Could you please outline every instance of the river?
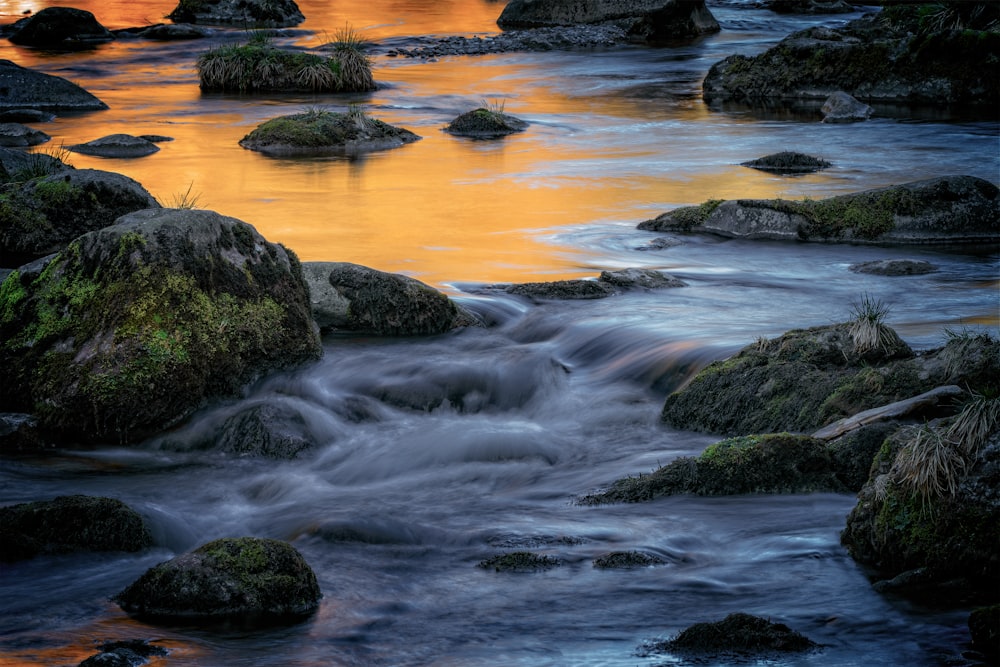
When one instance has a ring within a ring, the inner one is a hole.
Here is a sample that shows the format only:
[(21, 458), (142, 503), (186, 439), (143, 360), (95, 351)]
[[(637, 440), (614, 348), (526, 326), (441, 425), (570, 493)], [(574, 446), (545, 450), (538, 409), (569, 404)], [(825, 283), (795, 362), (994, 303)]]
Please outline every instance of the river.
[[(728, 241), (693, 237), (673, 249), (641, 250), (656, 234), (637, 231), (635, 225), (668, 209), (713, 198), (823, 196), (949, 174), (998, 179), (1000, 132), (995, 118), (971, 117), (960, 111), (886, 108), (866, 124), (824, 125), (810, 112), (709, 109), (700, 98), (700, 81), (712, 63), (732, 53), (758, 53), (794, 30), (860, 16), (780, 16), (738, 0), (708, 3), (724, 30), (681, 47), (518, 53), (425, 61), (385, 56), (387, 46), (414, 46), (421, 35), (491, 34), (503, 3), (478, 0), (342, 0), (336, 3), (301, 0), (306, 22), (277, 38), (291, 47), (316, 47), (347, 24), (375, 43), (374, 72), (380, 89), (367, 95), (255, 96), (200, 94), (193, 64), (199, 52), (241, 34), (227, 30), (203, 41), (163, 43), (124, 39), (81, 54), (42, 53), (0, 42), (0, 57), (74, 80), (112, 107), (39, 125), (59, 147), (119, 132), (172, 136), (155, 155), (130, 161), (70, 155), (72, 165), (121, 172), (136, 179), (165, 204), (191, 188), (202, 206), (242, 219), (308, 260), (351, 261), (412, 276), (441, 288), (493, 325), (419, 340), (327, 337), (321, 361), (248, 387), (241, 399), (212, 404), (177, 432), (132, 449), (65, 450), (43, 459), (4, 460), (0, 469), (0, 505), (83, 492), (120, 498), (147, 516), (158, 545), (147, 553), (49, 557), (4, 567), (0, 576), (0, 665), (77, 665), (100, 642), (135, 637), (158, 641), (172, 651), (161, 665), (645, 666), (679, 664), (678, 656), (641, 654), (640, 646), (738, 610), (781, 621), (823, 645), (817, 652), (768, 662), (777, 665), (963, 665), (968, 610), (928, 607), (878, 593), (838, 542), (853, 496), (833, 494), (717, 498), (673, 497), (639, 505), (588, 507), (574, 502), (581, 495), (703, 449), (718, 438), (669, 429), (657, 420), (664, 397), (700, 368), (763, 336), (845, 320), (865, 293), (889, 306), (888, 322), (917, 350), (943, 344), (946, 329), (1000, 330), (997, 248), (889, 248)], [(147, 625), (130, 619), (107, 599), (156, 563), (215, 538), (242, 534), (290, 540), (317, 572), (324, 597), (318, 614), (295, 626), (254, 631)], [(416, 144), (355, 159), (273, 159), (239, 148), (237, 140), (268, 118), (320, 105), (340, 110), (357, 102), (375, 117), (423, 136)], [(320, 447), (298, 460), (278, 462), (228, 457), (190, 449), (234, 412), (262, 402), (298, 412)], [(601, 301), (533, 303), (476, 291), (481, 284), (585, 277), (624, 266), (660, 269), (687, 281), (687, 288), (626, 294)], [(440, 131), (451, 119), (485, 101), (502, 101), (506, 111), (532, 123), (526, 132), (498, 141), (470, 141)], [(75, 1), (111, 29), (158, 22), (173, 2)], [(789, 179), (747, 169), (738, 163), (780, 150), (796, 150), (826, 158), (833, 168)], [(475, 566), (498, 552), (527, 549), (560, 558), (563, 566), (537, 573), (498, 573)], [(888, 278), (852, 273), (847, 266), (864, 260), (903, 257), (930, 260), (940, 271), (923, 276)], [(665, 565), (631, 570), (594, 569), (595, 556), (632, 549), (658, 554)], [(53, 3), (0, 0), (0, 22)]]

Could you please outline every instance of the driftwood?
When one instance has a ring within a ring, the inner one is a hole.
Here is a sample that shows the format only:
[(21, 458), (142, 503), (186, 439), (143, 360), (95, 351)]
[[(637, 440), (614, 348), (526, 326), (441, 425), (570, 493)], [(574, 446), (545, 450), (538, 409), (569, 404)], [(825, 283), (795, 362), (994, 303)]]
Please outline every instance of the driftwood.
[(863, 426), (877, 422), (906, 416), (920, 410), (938, 405), (943, 399), (955, 398), (964, 394), (964, 390), (956, 385), (944, 385), (916, 396), (861, 412), (828, 425), (813, 433), (812, 437), (824, 440), (831, 440)]

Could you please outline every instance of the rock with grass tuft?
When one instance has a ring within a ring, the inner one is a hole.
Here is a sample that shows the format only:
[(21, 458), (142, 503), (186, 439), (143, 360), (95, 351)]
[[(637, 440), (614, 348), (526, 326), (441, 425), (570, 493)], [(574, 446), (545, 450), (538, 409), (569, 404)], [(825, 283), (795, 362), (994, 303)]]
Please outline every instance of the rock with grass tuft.
[(340, 113), (323, 110), (310, 110), (303, 113), (283, 116), (269, 120), (244, 137), (239, 143), (244, 148), (273, 156), (304, 155), (355, 155), (363, 153), (400, 147), (419, 140), (419, 136), (405, 129), (392, 126), (359, 112)]
[(456, 117), (444, 130), (451, 134), (479, 138), (496, 138), (523, 131), (529, 123), (503, 112), (502, 108), (495, 108), (481, 107)]

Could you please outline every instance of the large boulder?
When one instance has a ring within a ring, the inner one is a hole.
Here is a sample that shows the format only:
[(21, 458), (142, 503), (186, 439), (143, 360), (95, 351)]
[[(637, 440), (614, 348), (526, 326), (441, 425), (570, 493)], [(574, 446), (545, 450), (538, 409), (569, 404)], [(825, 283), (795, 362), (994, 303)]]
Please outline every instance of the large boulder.
[(730, 238), (826, 242), (846, 242), (860, 244), (996, 243), (1000, 238), (1000, 189), (990, 182), (971, 176), (951, 176), (920, 181), (817, 200), (713, 200), (696, 207), (685, 207), (673, 210), (638, 225), (641, 230), (708, 233)]
[(78, 111), (103, 110), (109, 108), (106, 104), (80, 87), (62, 78), (34, 71), (20, 66), (8, 60), (0, 60), (0, 104), (0, 109), (14, 109), (28, 107), (39, 110), (58, 111)]
[(114, 40), (115, 36), (97, 21), (94, 15), (88, 11), (67, 7), (48, 7), (17, 23), (17, 29), (9, 38), (13, 44), (55, 50), (76, 50), (88, 48)]
[(323, 330), (340, 330), (389, 336), (427, 335), (441, 333), (468, 323), (471, 318), (443, 293), (415, 279), (401, 275), (383, 272), (356, 264), (337, 262), (308, 262), (303, 264), (303, 274), (310, 287), (313, 313), (317, 323)]
[(5, 147), (27, 147), (37, 145), (48, 141), (52, 138), (43, 132), (24, 125), (18, 122), (6, 122), (0, 124), (0, 146)]
[(15, 266), (62, 250), (75, 238), (82, 234), (112, 225), (119, 216), (139, 210), (160, 207), (152, 195), (136, 181), (120, 174), (98, 170), (76, 169), (63, 171), (17, 183), (10, 183), (0, 187), (4, 199), (0, 203), (0, 265)]
[(734, 663), (738, 664), (759, 662), (786, 661), (778, 658), (780, 654), (809, 651), (817, 647), (816, 643), (782, 623), (744, 613), (731, 613), (721, 621), (696, 623), (669, 640), (654, 643), (644, 649), (644, 653), (664, 653), (679, 654), (689, 658), (682, 664), (713, 664), (717, 658), (726, 658), (722, 662), (726, 664)]
[(933, 14), (915, 5), (893, 7), (834, 28), (819, 26), (794, 33), (758, 56), (733, 55), (713, 65), (703, 81), (703, 96), (710, 104), (730, 100), (749, 103), (764, 103), (776, 100), (814, 100), (818, 103), (837, 91), (843, 91), (863, 101), (876, 101), (949, 104), (965, 103), (995, 106), (1000, 100), (1000, 32), (990, 25), (990, 14), (996, 15), (995, 8), (983, 12), (981, 17), (956, 28), (938, 28), (929, 17)]
[(264, 28), (287, 27), (298, 25), (306, 19), (294, 0), (180, 0), (177, 7), (166, 17), (177, 23), (187, 23), (230, 26), (242, 28)]
[(649, 43), (659, 43), (688, 38), (720, 31), (719, 24), (705, 5), (704, 0), (641, 0), (633, 2), (622, 0), (586, 0), (582, 2), (569, 2), (565, 0), (512, 0), (505, 7), (496, 23), (502, 30), (585, 24), (599, 24), (612, 23), (625, 29), (631, 40)]
[(135, 442), (182, 420), (211, 397), (235, 395), (244, 384), (272, 370), (319, 357), (321, 349), (309, 307), (308, 290), (295, 254), (262, 238), (250, 224), (205, 210), (147, 209), (121, 217), (115, 225), (80, 236), (42, 268), (14, 271), (0, 287), (0, 359), (6, 373), (0, 392), (0, 409), (36, 413), (41, 427), (79, 440)]
[(75, 495), (58, 497), (52, 500), (19, 504), (0, 508), (0, 561), (17, 561), (43, 554), (56, 554), (95, 551), (139, 551), (152, 545), (152, 537), (141, 516), (121, 501), (109, 498)]
[(299, 552), (287, 543), (271, 539), (244, 537), (219, 539), (153, 567), (112, 599), (125, 611), (141, 618), (155, 620), (220, 621), (238, 618), (241, 623), (266, 622), (287, 617), (304, 617), (318, 609), (321, 593), (314, 573)]

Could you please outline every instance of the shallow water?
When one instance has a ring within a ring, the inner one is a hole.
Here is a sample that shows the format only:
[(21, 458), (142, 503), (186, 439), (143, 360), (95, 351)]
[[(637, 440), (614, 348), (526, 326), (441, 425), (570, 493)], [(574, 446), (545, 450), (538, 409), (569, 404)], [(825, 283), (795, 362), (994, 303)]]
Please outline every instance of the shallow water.
[[(963, 664), (968, 635), (964, 610), (929, 609), (877, 594), (838, 542), (853, 497), (846, 495), (665, 499), (643, 505), (584, 507), (574, 500), (625, 475), (644, 473), (679, 456), (697, 454), (716, 437), (670, 430), (657, 421), (663, 398), (703, 366), (763, 336), (845, 320), (862, 293), (890, 305), (889, 321), (914, 348), (939, 346), (946, 328), (998, 330), (998, 249), (887, 248), (740, 242), (695, 237), (666, 250), (639, 250), (658, 235), (635, 230), (635, 224), (672, 207), (718, 197), (819, 196), (961, 172), (998, 181), (998, 129), (995, 120), (903, 109), (859, 125), (825, 126), (809, 113), (709, 110), (699, 98), (700, 80), (711, 64), (731, 52), (757, 53), (793, 30), (849, 17), (786, 17), (728, 2), (711, 5), (725, 30), (686, 47), (499, 55), (424, 62), (375, 56), (378, 91), (368, 96), (262, 97), (199, 94), (192, 61), (214, 41), (173, 44), (123, 41), (80, 55), (42, 54), (0, 43), (0, 57), (77, 80), (113, 108), (40, 125), (58, 146), (119, 132), (175, 136), (153, 156), (131, 161), (71, 156), (73, 165), (119, 171), (137, 179), (165, 203), (191, 186), (205, 207), (248, 221), (307, 260), (346, 260), (412, 275), (446, 290), (493, 325), (420, 340), (328, 337), (322, 361), (249, 387), (242, 399), (211, 406), (184, 427), (137, 448), (64, 452), (44, 460), (4, 461), (0, 473), (0, 504), (81, 492), (118, 497), (140, 510), (154, 527), (158, 548), (146, 554), (46, 558), (2, 568), (0, 587), (0, 664), (73, 665), (92, 653), (95, 642), (137, 637), (160, 641), (173, 652), (161, 665), (677, 665), (676, 655), (642, 656), (641, 646), (739, 610), (782, 621), (822, 645), (817, 652), (768, 662), (782, 665)], [(106, 599), (161, 560), (220, 536), (256, 535), (291, 540), (316, 571), (325, 596), (318, 614), (300, 625), (259, 631), (151, 626), (131, 620)], [(235, 145), (258, 122), (311, 105), (341, 107), (360, 100), (376, 116), (424, 135), (416, 144), (359, 159), (271, 160)], [(491, 33), (503, 4), (467, 1), (299, 3), (309, 20), (283, 39), (314, 47), (347, 22), (384, 48), (422, 35)], [(296, 411), (320, 447), (300, 460), (275, 463), (198, 451), (230, 415), (261, 402)], [(687, 281), (687, 288), (627, 294), (599, 301), (535, 304), (479, 291), (483, 283), (578, 277), (630, 266), (662, 269)], [(447, 121), (487, 99), (504, 101), (506, 110), (533, 123), (527, 132), (499, 142), (465, 141), (440, 132)], [(817, 175), (780, 179), (737, 164), (785, 148), (823, 156), (835, 166)], [(172, 3), (76, 2), (110, 27), (141, 25), (171, 11)], [(495, 573), (475, 565), (498, 552), (528, 549), (561, 558), (562, 567), (533, 574)], [(941, 270), (925, 276), (887, 278), (851, 273), (853, 262), (904, 257), (927, 259)], [(666, 565), (627, 571), (594, 569), (593, 557), (632, 548), (658, 554)], [(45, 3), (0, 1), (0, 15), (12, 16)]]

